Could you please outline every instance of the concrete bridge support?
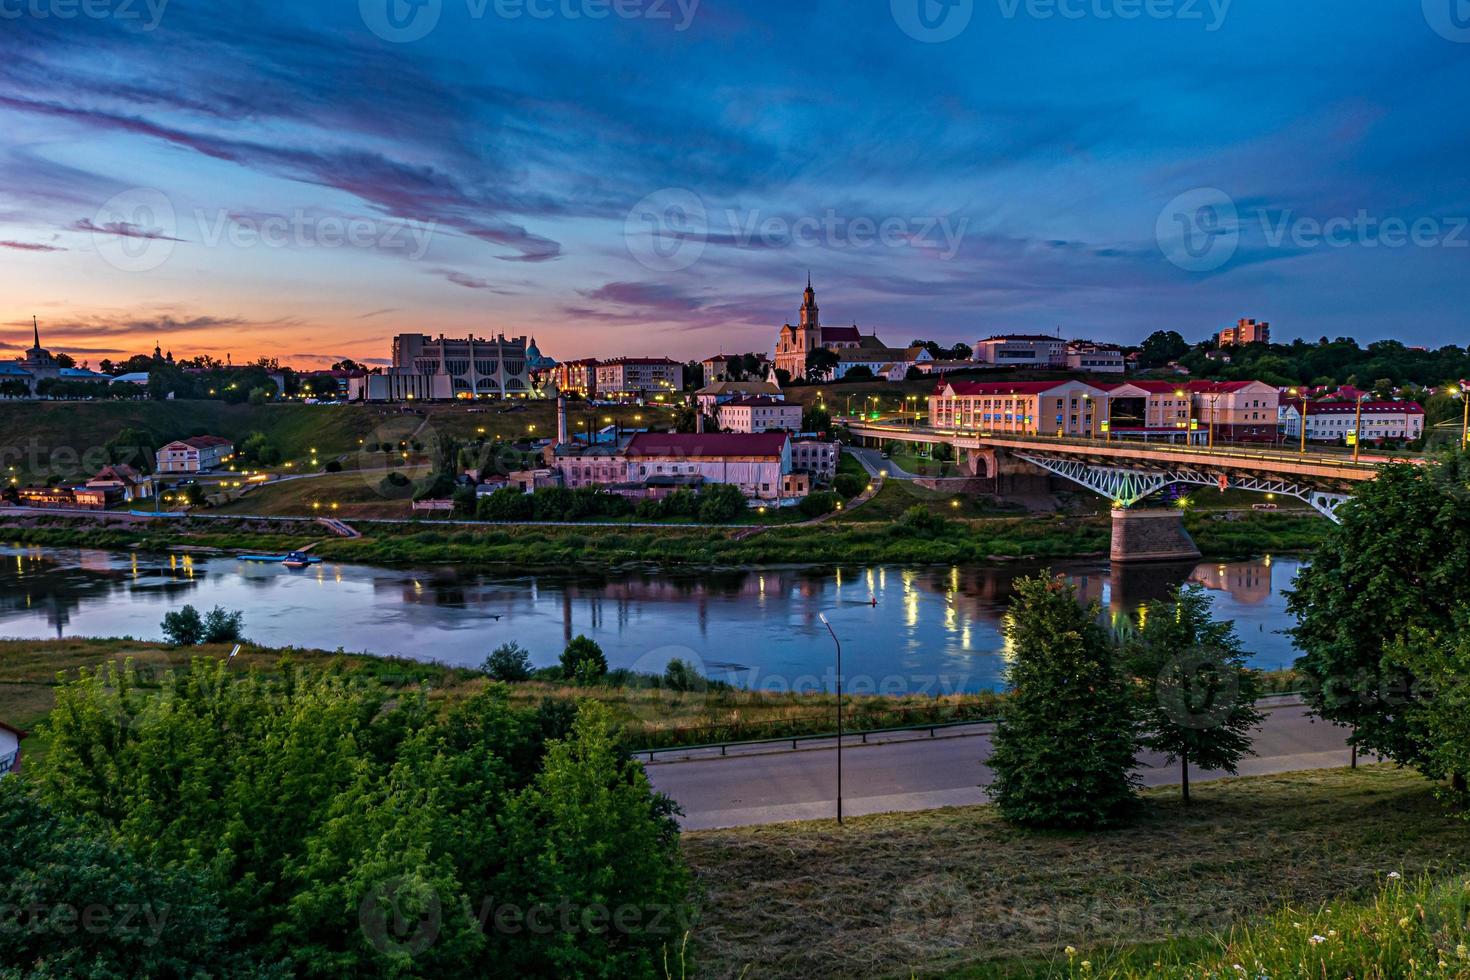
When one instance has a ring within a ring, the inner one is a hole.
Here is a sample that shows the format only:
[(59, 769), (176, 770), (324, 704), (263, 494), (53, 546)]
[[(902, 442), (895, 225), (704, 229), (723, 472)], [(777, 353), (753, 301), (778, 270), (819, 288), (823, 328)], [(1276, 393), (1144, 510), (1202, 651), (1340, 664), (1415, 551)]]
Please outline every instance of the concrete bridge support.
[(1176, 509), (1132, 509), (1115, 507), (1112, 512), (1113, 526), (1111, 558), (1114, 563), (1177, 562), (1201, 559), (1202, 554), (1183, 526), (1183, 511)]

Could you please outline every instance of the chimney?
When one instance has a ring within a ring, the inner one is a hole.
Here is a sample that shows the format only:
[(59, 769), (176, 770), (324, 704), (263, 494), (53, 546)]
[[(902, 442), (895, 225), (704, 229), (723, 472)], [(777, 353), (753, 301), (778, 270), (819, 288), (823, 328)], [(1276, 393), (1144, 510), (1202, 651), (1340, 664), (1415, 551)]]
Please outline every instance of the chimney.
[(557, 445), (566, 445), (569, 441), (567, 403), (565, 396), (559, 395), (557, 401)]
[(696, 433), (701, 434), (705, 433), (705, 419), (702, 410), (696, 405)]

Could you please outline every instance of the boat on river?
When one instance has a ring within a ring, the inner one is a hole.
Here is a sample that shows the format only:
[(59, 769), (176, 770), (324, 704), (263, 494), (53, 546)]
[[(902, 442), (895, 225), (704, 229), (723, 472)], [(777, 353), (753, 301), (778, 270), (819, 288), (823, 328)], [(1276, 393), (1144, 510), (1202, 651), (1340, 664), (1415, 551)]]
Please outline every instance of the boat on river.
[(250, 562), (282, 564), (289, 568), (303, 568), (323, 562), (321, 558), (301, 551), (294, 551), (283, 555), (243, 555), (237, 556), (237, 560)]

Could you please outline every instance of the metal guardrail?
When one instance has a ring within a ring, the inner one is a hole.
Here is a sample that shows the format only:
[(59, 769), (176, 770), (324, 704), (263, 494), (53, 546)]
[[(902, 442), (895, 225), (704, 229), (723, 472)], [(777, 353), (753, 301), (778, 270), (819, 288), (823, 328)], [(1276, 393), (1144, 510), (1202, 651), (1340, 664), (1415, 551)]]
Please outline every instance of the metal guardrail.
[[(636, 749), (631, 752), (632, 756), (654, 762), (655, 756), (676, 753), (712, 752), (718, 748), (720, 757), (726, 757), (730, 749), (759, 746), (785, 746), (789, 743), (793, 752), (804, 742), (835, 741), (838, 736), (836, 730), (827, 732), (766, 738)], [(949, 729), (997, 724), (997, 718), (981, 718), (958, 721), (936, 722), (906, 726), (842, 732), (844, 745), (857, 738), (860, 744), (868, 744), (869, 737), (927, 731), (930, 738), (936, 738), (938, 732)], [(1307, 691), (1303, 689), (1277, 692), (1263, 695), (1256, 702), (1258, 707), (1266, 708), (1287, 706), (1294, 700), (1298, 702)], [(1279, 700), (1284, 704), (1272, 705), (1267, 702)]]

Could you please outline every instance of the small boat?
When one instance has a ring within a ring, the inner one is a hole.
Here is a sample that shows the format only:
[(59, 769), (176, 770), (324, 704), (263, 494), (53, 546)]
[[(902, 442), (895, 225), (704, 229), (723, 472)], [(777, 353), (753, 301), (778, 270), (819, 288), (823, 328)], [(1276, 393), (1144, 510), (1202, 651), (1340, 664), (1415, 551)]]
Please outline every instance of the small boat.
[(243, 555), (237, 556), (237, 560), (261, 563), (269, 563), (282, 564), (290, 568), (302, 568), (312, 565), (321, 563), (322, 558), (299, 551), (294, 551), (284, 555)]

